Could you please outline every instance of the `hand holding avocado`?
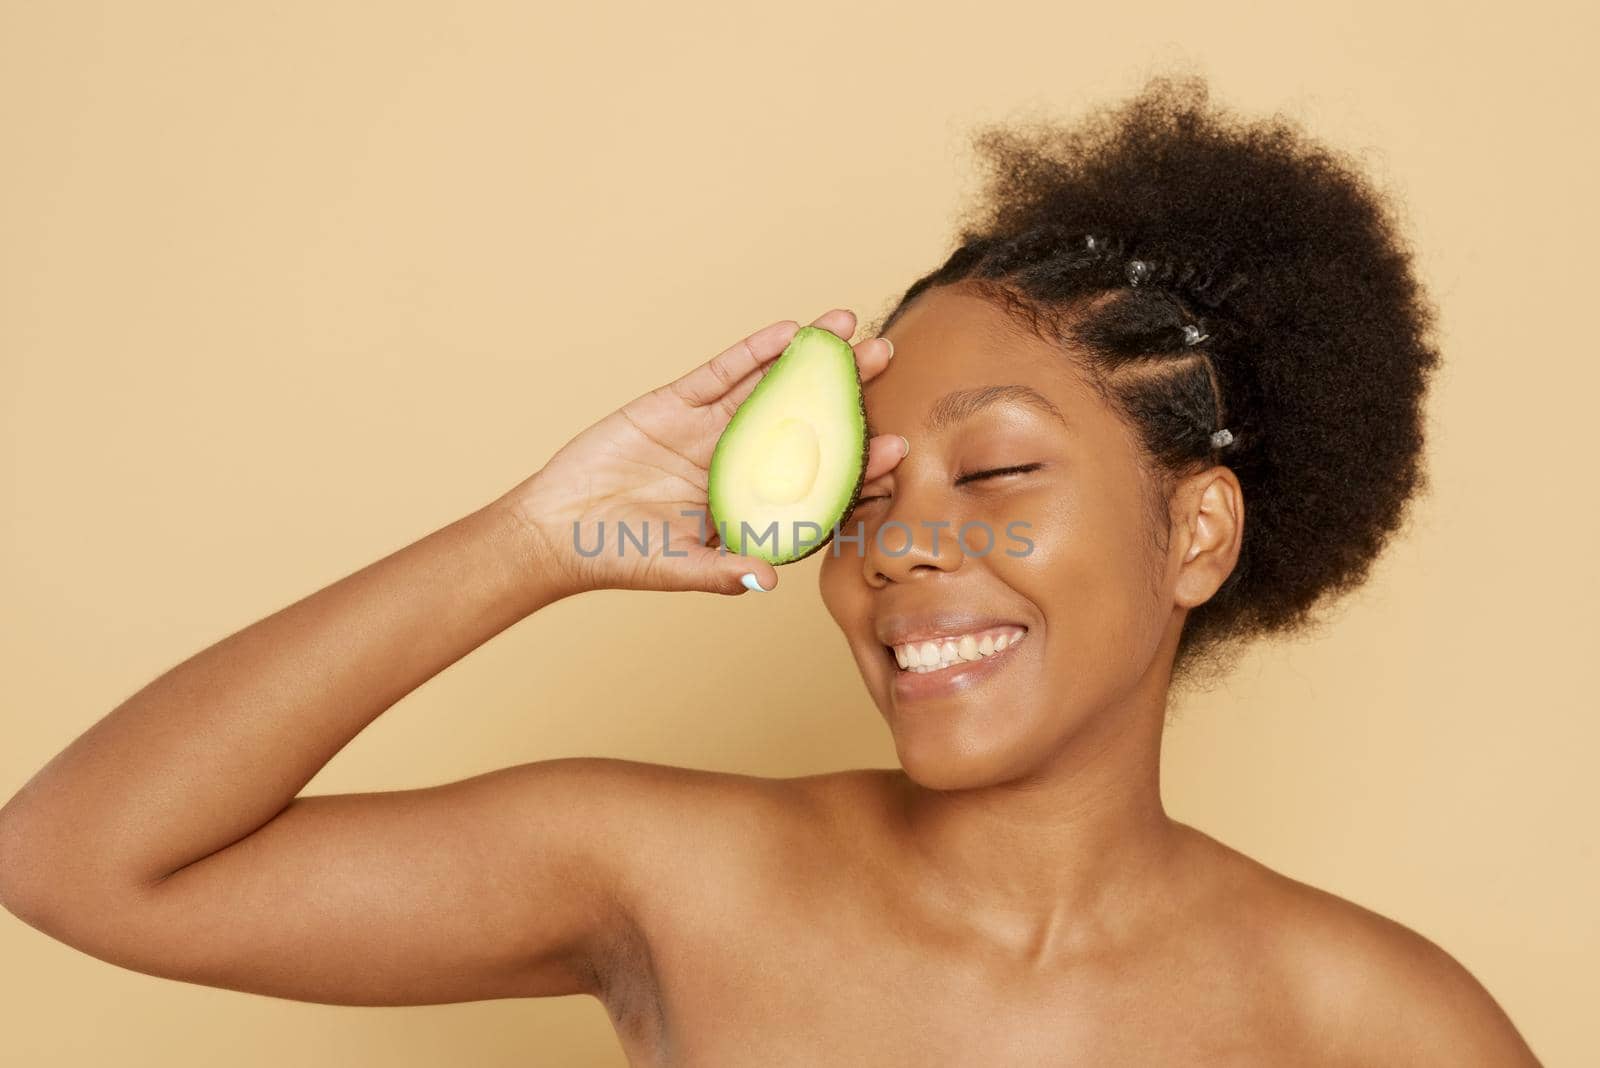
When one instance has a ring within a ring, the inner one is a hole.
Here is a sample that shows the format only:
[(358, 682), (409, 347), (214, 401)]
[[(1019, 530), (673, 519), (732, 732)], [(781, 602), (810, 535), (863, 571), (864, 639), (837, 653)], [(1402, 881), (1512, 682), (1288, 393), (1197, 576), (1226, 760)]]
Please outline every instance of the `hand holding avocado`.
[[(791, 319), (768, 325), (677, 379), (630, 402), (581, 433), (556, 453), (544, 467), (501, 499), (534, 536), (559, 595), (608, 588), (745, 593), (741, 577), (749, 573), (767, 591), (777, 584), (775, 563), (788, 563), (816, 550), (804, 542), (812, 524), (826, 532), (849, 510), (863, 482), (892, 469), (904, 455), (904, 440), (892, 434), (866, 440), (860, 385), (883, 371), (893, 353), (887, 339), (873, 338), (849, 346), (857, 321), (851, 311), (835, 308), (804, 328)], [(728, 530), (728, 546), (745, 554), (719, 551), (718, 527)], [(806, 523), (800, 544), (795, 545), (792, 516)], [(776, 522), (777, 537), (763, 535)]]

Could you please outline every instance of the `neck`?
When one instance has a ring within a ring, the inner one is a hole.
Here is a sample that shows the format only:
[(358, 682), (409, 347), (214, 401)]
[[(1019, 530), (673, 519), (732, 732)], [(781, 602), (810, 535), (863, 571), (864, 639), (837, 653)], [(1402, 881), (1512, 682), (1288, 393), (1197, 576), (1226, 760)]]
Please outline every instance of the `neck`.
[(1188, 829), (1167, 817), (1160, 796), (1160, 743), (1166, 705), (1166, 685), (1159, 679), (1141, 685), (1115, 706), (1099, 709), (1044, 766), (1000, 784), (968, 789), (934, 791), (901, 776), (903, 830), (915, 858), (918, 894), (941, 916), (959, 918), (959, 923), (1007, 954), (1034, 964), (1133, 936), (1154, 905), (1171, 900), (1178, 851)]

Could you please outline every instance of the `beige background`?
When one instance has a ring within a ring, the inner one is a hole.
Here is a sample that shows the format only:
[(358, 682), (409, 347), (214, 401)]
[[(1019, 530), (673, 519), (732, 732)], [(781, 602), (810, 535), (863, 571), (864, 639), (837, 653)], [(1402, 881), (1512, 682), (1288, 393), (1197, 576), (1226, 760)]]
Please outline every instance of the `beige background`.
[[(848, 305), (868, 320), (948, 251), (951, 222), (976, 186), (965, 135), (975, 123), (1119, 99), (1170, 62), (1206, 75), (1220, 98), (1252, 113), (1284, 109), (1403, 193), (1423, 275), (1440, 304), (1447, 365), (1431, 401), (1433, 489), (1410, 530), (1316, 641), (1260, 648), (1223, 689), (1189, 702), (1168, 735), (1165, 781), (1169, 810), (1274, 867), (1390, 915), (1438, 941), (1483, 979), (1550, 1065), (1596, 1064), (1591, 1009), (1600, 984), (1596, 786), (1594, 405), (1597, 387), (1593, 99), (1579, 5), (1289, 5), (1248, 3), (580, 6), (521, 3), (11, 3), (0, 4), (0, 365), (4, 386), (0, 798), (132, 691), (195, 650), (471, 510), (516, 483), (589, 421), (766, 323)], [(558, 755), (598, 754), (776, 775), (895, 763), (891, 743), (818, 599), (814, 560), (790, 568), (773, 598), (597, 593), (560, 604), (500, 636), (387, 712), (311, 783), (311, 792), (407, 788)], [(100, 963), (0, 913), (0, 1063), (24, 1065), (619, 1065), (623, 1061), (600, 1004), (585, 998), (382, 1009), (315, 1006), (161, 980)]]

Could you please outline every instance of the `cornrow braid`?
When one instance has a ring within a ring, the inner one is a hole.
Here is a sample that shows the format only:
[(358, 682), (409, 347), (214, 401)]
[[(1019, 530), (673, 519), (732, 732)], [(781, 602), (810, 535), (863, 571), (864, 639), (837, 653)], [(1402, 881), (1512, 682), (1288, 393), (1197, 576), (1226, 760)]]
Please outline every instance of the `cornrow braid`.
[[(1146, 442), (1158, 459), (1175, 468), (1197, 456), (1215, 454), (1240, 440), (1227, 423), (1231, 410), (1224, 391), (1249, 370), (1247, 364), (1225, 378), (1217, 366), (1227, 337), (1219, 311), (1227, 297), (1247, 283), (1247, 275), (1232, 270), (1218, 286), (1219, 271), (1194, 263), (1129, 257), (1131, 242), (1125, 235), (1082, 232), (1046, 222), (1010, 236), (983, 235), (964, 242), (941, 267), (909, 289), (884, 328), (925, 288), (971, 280), (1027, 318), (1036, 332), (1051, 308), (1081, 312), (1082, 297), (1120, 287), (1138, 291), (1069, 327), (1060, 313), (1048, 330), (1090, 346), (1101, 356), (1099, 367), (1112, 374), (1127, 367), (1166, 372), (1168, 381), (1149, 383), (1119, 398), (1116, 390), (1104, 390), (1107, 399), (1144, 410), (1157, 432)], [(1212, 314), (1202, 320), (1200, 308)]]
[(1410, 249), (1390, 206), (1352, 160), (1312, 141), (1286, 118), (1244, 121), (1213, 105), (1202, 79), (1156, 77), (1134, 98), (1073, 125), (981, 130), (976, 145), (992, 171), (986, 196), (944, 263), (909, 286), (876, 333), (885, 331), (910, 304), (932, 288), (960, 284), (991, 300), (1075, 361), (1093, 388), (1133, 429), (1149, 472), (1152, 539), (1164, 551), (1170, 493), (1179, 478), (1222, 462), (1235, 474), (1249, 503), (1239, 560), (1217, 593), (1188, 613), (1172, 670), (1175, 685), (1205, 666), (1220, 672), (1249, 638), (1316, 626), (1315, 608), (1360, 584), (1427, 481), (1423, 465), (1423, 395), (1440, 358), (1431, 335), (1436, 315), (1414, 273)]

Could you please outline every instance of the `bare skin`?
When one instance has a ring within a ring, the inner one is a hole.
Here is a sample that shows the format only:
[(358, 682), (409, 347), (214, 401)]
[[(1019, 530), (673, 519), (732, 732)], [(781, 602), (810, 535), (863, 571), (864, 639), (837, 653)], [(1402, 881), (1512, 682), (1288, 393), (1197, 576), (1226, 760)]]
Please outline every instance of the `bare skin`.
[[(1185, 612), (1211, 595), (1236, 562), (1245, 502), (1232, 472), (1216, 466), (1179, 486), (1164, 548), (1146, 537), (1131, 440), (1059, 352), (1018, 331), (988, 303), (956, 288), (926, 293), (887, 334), (855, 346), (875, 429), (859, 519), (870, 538), (823, 561), (822, 592), (893, 735), (902, 766), (778, 780), (587, 756), (539, 761), (428, 789), (345, 795), (298, 795), (334, 754), (401, 697), (515, 622), (561, 598), (600, 588), (702, 590), (742, 596), (745, 570), (771, 589), (779, 574), (765, 562), (716, 552), (679, 513), (705, 507), (705, 467), (720, 429), (799, 326), (778, 322), (579, 434), (536, 474), (487, 506), (193, 655), (119, 705), (45, 765), (0, 812), (0, 902), (56, 939), (123, 967), (189, 982), (323, 1003), (391, 1006), (584, 993), (603, 1001), (633, 1065), (1002, 1064), (1536, 1065), (1507, 1015), (1464, 967), (1422, 936), (1351, 903), (1282, 876), (1164, 813), (1157, 774), (1170, 664)], [(913, 695), (884, 640), (955, 614), (1005, 619), (1029, 629), (983, 679)], [(570, 550), (571, 523), (671, 523), (674, 556), (582, 559)], [(1028, 521), (1033, 553), (959, 553), (952, 532), (970, 519)], [(935, 431), (926, 422), (951, 390), (1027, 385), (1062, 416), (1010, 394)], [(869, 536), (892, 518), (915, 532), (905, 549)], [(835, 309), (815, 322), (848, 339), (855, 316)], [(936, 554), (925, 521), (952, 521)], [(972, 480), (963, 475), (1027, 464), (1030, 470)]]

